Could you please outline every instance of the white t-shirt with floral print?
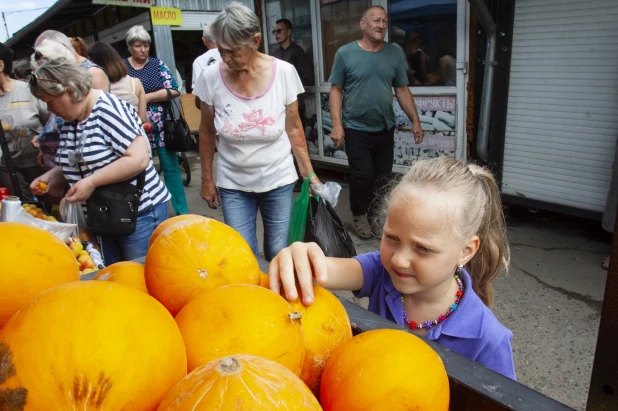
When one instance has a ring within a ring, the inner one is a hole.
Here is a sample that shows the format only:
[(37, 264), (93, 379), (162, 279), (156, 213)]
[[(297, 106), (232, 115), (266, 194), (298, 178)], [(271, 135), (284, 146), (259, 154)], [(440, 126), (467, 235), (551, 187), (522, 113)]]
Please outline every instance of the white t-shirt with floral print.
[(234, 92), (224, 79), (223, 72), (223, 62), (207, 67), (202, 71), (194, 93), (206, 104), (214, 106), (215, 118), (215, 127), (219, 135), (217, 169), (217, 186), (224, 188), (249, 192), (266, 192), (296, 182), (298, 176), (294, 167), (290, 141), (285, 130), (285, 107), (297, 100), (297, 95), (305, 92), (295, 68), (291, 64), (274, 58), (272, 76), (267, 88), (256, 97), (244, 97)]

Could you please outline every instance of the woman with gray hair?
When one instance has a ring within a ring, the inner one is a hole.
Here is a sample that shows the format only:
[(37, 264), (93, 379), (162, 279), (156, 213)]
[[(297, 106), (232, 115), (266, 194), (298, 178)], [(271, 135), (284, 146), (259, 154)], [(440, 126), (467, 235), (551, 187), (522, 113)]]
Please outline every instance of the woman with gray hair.
[(148, 120), (152, 125), (153, 131), (147, 135), (152, 144), (152, 149), (157, 151), (166, 185), (172, 196), (172, 204), (176, 215), (188, 214), (188, 207), (176, 152), (169, 151), (165, 148), (164, 139), (164, 107), (168, 99), (168, 89), (174, 99), (180, 95), (178, 85), (169, 68), (158, 58), (149, 57), (151, 38), (148, 32), (139, 24), (130, 28), (126, 35), (126, 41), (131, 57), (124, 59), (130, 77), (138, 78), (141, 82), (146, 94), (147, 108), (146, 112)]
[[(244, 5), (234, 2), (227, 6), (210, 27), (223, 61), (205, 68), (201, 74), (194, 92), (201, 100), (200, 151), (202, 166), (202, 185), (200, 193), (212, 209), (222, 203), (225, 223), (237, 230), (249, 244), (255, 254), (259, 255), (256, 233), (256, 217), (259, 208), (264, 224), (264, 256), (270, 261), (286, 245), (291, 215), (293, 188), (298, 176), (294, 167), (292, 154), (296, 158), (301, 175), (313, 184), (321, 183), (314, 172), (308, 155), (305, 137), (298, 111), (298, 95), (305, 91), (293, 65), (259, 52), (261, 34), (259, 21), (256, 15)], [(214, 183), (212, 169), (217, 131), (220, 138), (218, 144), (217, 179)]]
[(106, 73), (102, 68), (76, 52), (69, 38), (63, 33), (53, 30), (46, 30), (39, 35), (35, 42), (35, 52), (32, 56), (32, 64), (35, 68), (44, 61), (62, 57), (75, 61), (82, 67), (88, 70), (92, 77), (92, 88), (108, 91), (110, 90), (110, 83)]
[(79, 202), (83, 205), (97, 187), (125, 181), (135, 181), (135, 177), (145, 171), (145, 181), (139, 204), (136, 230), (126, 237), (100, 237), (106, 266), (118, 261), (132, 260), (146, 255), (149, 239), (156, 226), (168, 217), (167, 203), (171, 197), (155, 171), (148, 152), (147, 143), (144, 138), (137, 138), (143, 135), (143, 130), (136, 112), (128, 103), (104, 91), (92, 89), (90, 74), (74, 62), (61, 58), (44, 62), (33, 73), (30, 79), (30, 88), (33, 94), (46, 103), (49, 110), (66, 121), (60, 131), (60, 141), (56, 159), (57, 166), (30, 183), (30, 190), (37, 196), (45, 193), (37, 186), (39, 182), (47, 183), (47, 190), (69, 183), (70, 187), (65, 197), (70, 202)]

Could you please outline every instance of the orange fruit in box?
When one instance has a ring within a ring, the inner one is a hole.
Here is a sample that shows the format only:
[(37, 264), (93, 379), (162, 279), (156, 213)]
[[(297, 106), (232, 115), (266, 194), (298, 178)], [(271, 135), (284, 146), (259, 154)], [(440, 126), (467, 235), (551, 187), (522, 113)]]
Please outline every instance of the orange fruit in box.
[(320, 389), (320, 398), (324, 411), (363, 411), (367, 410), (378, 411), (448, 411), (450, 394), (448, 377), (441, 359), (435, 351), (419, 337), (404, 331), (389, 329), (380, 329), (361, 333), (336, 349), (331, 355), (322, 374)]
[(257, 410), (280, 411), (322, 411), (317, 400), (299, 378), (280, 364), (264, 358), (250, 355), (235, 355), (213, 361), (195, 370), (177, 384), (167, 395), (159, 407), (157, 411), (183, 411), (187, 410), (200, 411)]
[(260, 356), (280, 363), (298, 375), (302, 368), (304, 353), (304, 344), (300, 316), (285, 299), (272, 291), (256, 285), (235, 284), (221, 287), (201, 294), (192, 299), (175, 317), (186, 346), (189, 371), (216, 359), (235, 354), (248, 354)]
[(265, 273), (260, 271), (260, 283), (259, 285), (265, 288), (269, 288), (269, 276)]
[(260, 272), (257, 261), (250, 247), (238, 232), (221, 222), (205, 217), (196, 217), (175, 222), (160, 233), (148, 250), (145, 262), (145, 278), (148, 292), (168, 308), (172, 315), (176, 315), (189, 300), (202, 292), (224, 285), (233, 284), (259, 284)]
[(123, 262), (118, 262), (104, 268), (97, 273), (93, 280), (106, 281), (122, 284), (132, 287), (145, 293), (148, 293), (144, 277), (144, 265), (136, 262), (125, 261)]
[(77, 281), (54, 287), (39, 295), (11, 319), (0, 333), (0, 358), (5, 372), (0, 379), (0, 394), (11, 401), (7, 409), (28, 411), (77, 409), (84, 410), (116, 410), (147, 411), (154, 410), (173, 386), (186, 376), (186, 358), (183, 341), (174, 320), (167, 310), (151, 296), (123, 285), (96, 281)]
[(67, 282), (79, 280), (79, 270), (78, 263), (73, 253), (62, 241), (52, 234), (44, 230), (24, 224), (6, 222), (0, 224), (0, 329), (7, 322), (12, 315), (43, 291), (56, 285)]
[(187, 220), (200, 219), (205, 219), (207, 218), (199, 215), (189, 214), (184, 214), (186, 215), (181, 215), (169, 218), (162, 223), (157, 226), (150, 237), (148, 247), (152, 245), (158, 236), (169, 227), (175, 223), (179, 221)]
[(343, 305), (336, 296), (324, 288), (314, 285), (314, 303), (309, 306), (304, 306), (301, 301), (292, 302), (292, 308), (302, 314), (301, 324), (302, 324), (305, 346), (305, 357), (300, 377), (319, 399), (320, 383), (322, 373), (327, 361), (334, 350), (351, 339), (352, 335), (350, 320)]

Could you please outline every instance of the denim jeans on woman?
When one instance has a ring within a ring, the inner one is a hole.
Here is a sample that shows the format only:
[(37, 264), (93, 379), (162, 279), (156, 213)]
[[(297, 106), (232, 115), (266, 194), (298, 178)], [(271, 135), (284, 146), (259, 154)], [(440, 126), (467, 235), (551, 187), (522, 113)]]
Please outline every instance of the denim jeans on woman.
[(168, 218), (168, 201), (157, 205), (144, 212), (138, 216), (137, 221), (136, 229), (134, 233), (125, 237), (101, 237), (103, 255), (105, 265), (108, 266), (116, 262), (133, 260), (145, 256), (147, 252), (149, 239), (156, 227)]
[(289, 184), (267, 192), (257, 193), (219, 188), (220, 195), (225, 223), (240, 233), (250, 246), (255, 255), (259, 257), (259, 249), (256, 231), (256, 220), (258, 208), (262, 216), (264, 231), (264, 258), (269, 261), (273, 259), (281, 249), (286, 247), (291, 214), (294, 184)]

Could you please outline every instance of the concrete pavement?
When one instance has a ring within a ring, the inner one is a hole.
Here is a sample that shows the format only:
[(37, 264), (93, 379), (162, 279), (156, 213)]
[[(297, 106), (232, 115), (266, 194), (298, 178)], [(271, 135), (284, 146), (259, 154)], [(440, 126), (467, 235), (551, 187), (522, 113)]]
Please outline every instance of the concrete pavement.
[[(601, 230), (600, 223), (552, 213), (530, 213), (526, 208), (508, 207), (508, 235), (512, 254), (510, 271), (500, 275), (494, 284), (495, 300), (493, 310), (498, 319), (514, 333), (513, 346), (517, 375), (520, 382), (573, 408), (583, 411), (585, 407), (597, 335), (606, 276), (606, 271), (600, 267), (601, 260), (609, 254), (611, 236)], [(348, 187), (341, 174), (321, 170), (317, 173), (323, 181), (338, 181), (343, 187), (336, 210), (352, 237), (359, 254), (379, 249), (379, 239), (362, 240), (355, 236), (348, 200)], [(188, 155), (192, 166), (192, 182), (185, 190), (191, 213), (203, 215), (223, 221), (221, 209), (211, 210), (199, 195), (200, 180), (199, 157), (191, 151)], [(367, 301), (354, 298), (350, 292), (337, 292), (342, 296), (366, 308)], [(261, 246), (263, 231), (260, 219), (258, 219), (258, 236)]]

